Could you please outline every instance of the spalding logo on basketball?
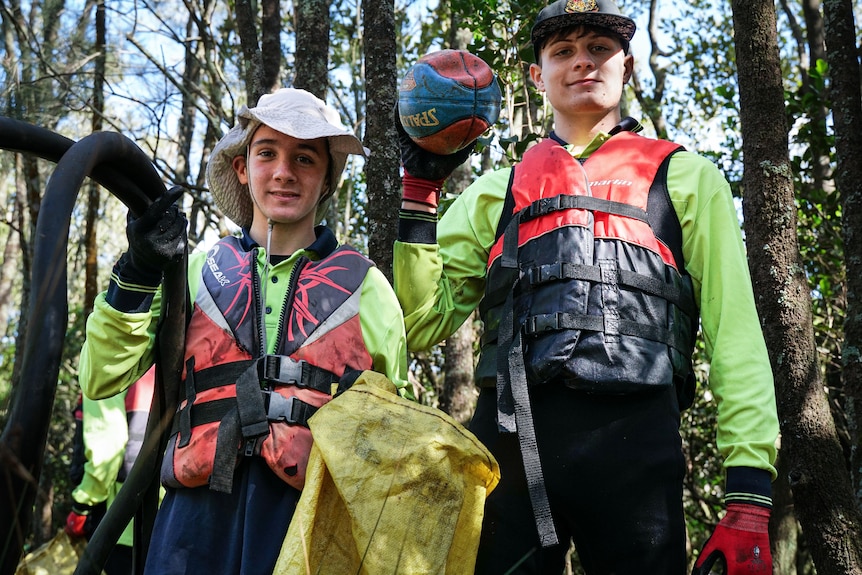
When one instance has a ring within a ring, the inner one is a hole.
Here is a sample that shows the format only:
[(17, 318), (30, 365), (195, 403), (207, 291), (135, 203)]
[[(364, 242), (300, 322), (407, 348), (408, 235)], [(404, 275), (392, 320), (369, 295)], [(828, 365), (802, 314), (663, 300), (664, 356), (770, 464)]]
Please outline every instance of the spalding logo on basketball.
[(487, 63), (478, 57), (464, 50), (441, 50), (422, 57), (408, 71), (399, 88), (399, 112), (401, 123), (408, 135), (421, 147), (436, 154), (447, 155), (462, 149), (474, 141), (496, 121), (499, 115), (501, 100), (501, 92), (495, 75)]

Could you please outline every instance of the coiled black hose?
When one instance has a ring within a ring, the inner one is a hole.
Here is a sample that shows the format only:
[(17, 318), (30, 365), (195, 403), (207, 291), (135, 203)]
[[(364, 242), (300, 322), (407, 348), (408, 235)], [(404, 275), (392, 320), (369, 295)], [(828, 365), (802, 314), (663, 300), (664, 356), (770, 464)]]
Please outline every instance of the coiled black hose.
[[(30, 323), (25, 340), (20, 380), (11, 401), (7, 423), (0, 438), (0, 483), (6, 490), (0, 497), (0, 575), (14, 574), (29, 528), (42, 464), (68, 317), (66, 254), (71, 213), (80, 187), (87, 176), (94, 178), (138, 215), (166, 191), (149, 158), (128, 138), (113, 132), (97, 132), (76, 142), (39, 127), (0, 116), (0, 148), (33, 154), (58, 163), (44, 192), (37, 223), (31, 284)], [(182, 365), (188, 295), (185, 257), (165, 270), (161, 319), (157, 330), (156, 388), (143, 447), (123, 487), (88, 544), (75, 574), (99, 574), (109, 553), (133, 515), (137, 515), (134, 552), (136, 572), (141, 573), (158, 501), (157, 475), (172, 416), (176, 409)]]

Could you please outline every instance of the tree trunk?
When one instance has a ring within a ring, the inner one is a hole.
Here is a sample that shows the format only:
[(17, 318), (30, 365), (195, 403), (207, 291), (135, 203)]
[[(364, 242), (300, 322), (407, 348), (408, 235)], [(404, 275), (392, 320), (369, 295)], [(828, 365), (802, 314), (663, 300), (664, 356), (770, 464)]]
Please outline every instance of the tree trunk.
[(837, 165), (835, 177), (843, 201), (842, 224), (847, 287), (847, 307), (844, 325), (843, 372), (843, 385), (846, 402), (846, 411), (851, 439), (850, 470), (858, 505), (862, 503), (862, 350), (862, 248), (859, 237), (862, 232), (862, 96), (860, 92), (860, 69), (856, 49), (853, 8), (851, 0), (826, 0), (824, 7), (830, 76), (832, 80), (831, 98), (833, 103)]
[(261, 69), (262, 87), (267, 93), (281, 87), (277, 85), (281, 68), (282, 52), (281, 40), (282, 24), (281, 13), (279, 7), (279, 0), (261, 0), (261, 7), (262, 11), (261, 22)]
[(399, 175), (400, 155), (396, 130), (393, 122), (397, 82), (394, 4), (392, 0), (362, 0), (363, 21), (365, 33), (364, 50), (366, 78), (366, 123), (365, 144), (371, 151), (366, 168), (368, 207), (367, 205), (369, 255), (388, 279), (392, 282), (392, 249), (396, 238), (401, 195), (401, 188)]
[(444, 350), (445, 356), (445, 375), (441, 387), (438, 391), (439, 397), (438, 407), (463, 425), (467, 425), (472, 417), (478, 395), (478, 391), (474, 383), (474, 356), (473, 349), (477, 336), (474, 319), (472, 314), (457, 331), (447, 338)]
[(296, 4), (296, 31), (295, 72), (294, 87), (306, 90), (325, 100), (328, 86), (328, 64), (330, 24), (329, 7), (329, 0), (299, 0)]
[[(811, 110), (812, 116), (810, 123), (817, 136), (810, 139), (811, 169), (812, 185), (817, 189), (821, 189), (830, 193), (835, 191), (835, 184), (832, 178), (829, 152), (826, 135), (828, 110), (823, 105)], [(803, 71), (805, 82), (804, 89), (810, 93), (810, 83), (807, 78), (810, 73), (811, 68), (815, 68), (817, 61), (827, 59), (825, 43), (824, 24), (821, 14), (821, 5), (820, 0), (802, 0), (802, 6), (806, 30), (809, 58), (809, 69)]]
[(779, 458), (777, 462), (778, 477), (773, 485), (773, 509), (770, 520), (770, 531), (772, 539), (773, 572), (782, 575), (797, 575), (797, 560), (799, 548), (799, 533), (797, 520), (793, 508), (793, 496), (787, 479), (788, 471), (784, 456)]
[(258, 39), (259, 35), (255, 24), (256, 20), (256, 14), (253, 8), (253, 3), (249, 0), (237, 0), (235, 7), (236, 23), (244, 58), (240, 66), (244, 71), (247, 105), (252, 108), (261, 96), (269, 92), (265, 75), (262, 55)]
[(743, 178), (745, 227), (750, 265), (758, 307), (775, 378), (782, 435), (781, 456), (787, 459), (788, 479), (794, 496), (795, 508), (805, 536), (810, 543), (814, 562), (820, 575), (862, 573), (862, 540), (859, 536), (860, 512), (852, 493), (849, 477), (821, 379), (814, 342), (809, 286), (803, 273), (796, 234), (796, 210), (787, 143), (787, 133), (774, 4), (766, 0), (748, 1), (734, 0), (732, 4), (735, 32), (743, 141), (744, 174)]
[[(100, 187), (94, 182), (90, 182), (87, 186), (87, 206), (84, 237), (85, 249), (85, 291), (82, 314), (87, 318), (92, 310), (95, 298), (100, 289), (98, 278), (98, 246), (96, 228), (101, 208), (101, 201), (102, 193)], [(94, 50), (96, 54), (93, 91), (92, 118), (92, 130), (94, 133), (103, 129), (104, 103), (103, 89), (105, 78), (106, 48), (106, 18), (104, 0), (98, 0), (96, 4), (95, 33), (95, 41)]]

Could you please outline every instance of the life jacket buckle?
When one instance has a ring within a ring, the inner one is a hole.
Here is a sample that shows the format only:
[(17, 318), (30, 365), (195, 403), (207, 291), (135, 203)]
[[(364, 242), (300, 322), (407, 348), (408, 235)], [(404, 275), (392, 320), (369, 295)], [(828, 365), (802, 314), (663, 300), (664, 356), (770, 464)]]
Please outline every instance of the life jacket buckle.
[(303, 386), (303, 376), (305, 372), (305, 366), (306, 362), (302, 360), (297, 361), (287, 356), (279, 355), (266, 355), (263, 358), (261, 379), (265, 382), (272, 384)]
[(553, 331), (561, 329), (562, 317), (562, 312), (554, 312), (556, 313), (541, 314), (528, 317), (524, 324), (524, 334), (530, 335), (546, 331)]
[(526, 218), (522, 218), (522, 221), (533, 219), (548, 213), (561, 209), (561, 196), (557, 196), (541, 198), (530, 204), (526, 213)]
[(267, 419), (270, 421), (281, 421), (290, 424), (295, 424), (300, 423), (299, 415), (294, 409), (300, 405), (295, 395), (287, 398), (277, 393), (267, 391), (268, 398)]

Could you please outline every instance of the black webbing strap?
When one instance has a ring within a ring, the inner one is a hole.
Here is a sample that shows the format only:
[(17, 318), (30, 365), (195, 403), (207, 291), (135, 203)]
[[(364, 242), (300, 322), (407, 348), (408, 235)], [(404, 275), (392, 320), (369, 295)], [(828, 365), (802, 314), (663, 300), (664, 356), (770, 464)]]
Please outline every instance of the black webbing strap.
[[(561, 280), (580, 280), (598, 283), (603, 281), (600, 268), (593, 265), (564, 262), (557, 262), (525, 269), (520, 281), (520, 287), (522, 291), (533, 289), (545, 283)], [(632, 271), (617, 268), (616, 284), (662, 298), (678, 307), (689, 317), (694, 317), (697, 312), (692, 306), (690, 301), (683, 299), (680, 286), (669, 282), (664, 282), (657, 278)]]
[(519, 224), (556, 211), (571, 209), (581, 209), (600, 212), (627, 217), (648, 223), (648, 217), (646, 212), (640, 208), (624, 203), (589, 196), (562, 194), (547, 198), (540, 198), (513, 215), (511, 219), (507, 224), (503, 233), (503, 248), (501, 256), (501, 266), (505, 268), (518, 268)]
[(186, 361), (186, 379), (185, 383), (186, 399), (186, 404), (182, 408), (174, 421), (174, 425), (179, 433), (179, 438), (178, 447), (182, 448), (187, 446), (191, 438), (191, 413), (193, 404), (196, 397), (195, 376), (194, 371), (195, 359), (193, 355)]
[(524, 363), (520, 329), (515, 335), (513, 344), (508, 353), (511, 384), (511, 392), (514, 404), (518, 436), (530, 497), (539, 536), (542, 547), (549, 547), (559, 544), (551, 512), (538, 451)]
[(506, 300), (500, 324), (500, 340), (497, 347), (497, 410), (498, 432), (503, 433), (517, 432), (531, 503), (540, 540), (542, 547), (550, 547), (558, 543), (542, 471), (541, 462), (538, 451), (526, 377), (520, 331), (514, 332), (513, 289)]
[(247, 359), (213, 366), (200, 370), (194, 374), (194, 387), (197, 393), (224, 386), (236, 382), (241, 375), (247, 370), (249, 366), (260, 361), (258, 360)]
[[(229, 410), (236, 408), (236, 399), (233, 397), (226, 397), (221, 399), (197, 404), (192, 411), (188, 419), (188, 424), (190, 429), (203, 425), (221, 420)], [(170, 433), (182, 432), (180, 425), (175, 422)]]
[(215, 452), (213, 470), (210, 480), (210, 489), (227, 493), (232, 492), (233, 475), (239, 453), (240, 442), (245, 443), (247, 452), (254, 450), (254, 444), (258, 438), (269, 433), (269, 426), (263, 394), (260, 385), (257, 362), (252, 362), (236, 381), (236, 406), (228, 411), (222, 419), (219, 427)]
[(255, 362), (246, 369), (236, 381), (236, 395), (239, 419), (243, 439), (250, 440), (268, 434), (269, 429), (264, 398), (262, 391), (257, 362)]
[(580, 330), (610, 333), (633, 336), (669, 345), (682, 353), (687, 353), (676, 330), (670, 330), (656, 326), (647, 325), (631, 320), (615, 319), (615, 329), (608, 329), (607, 320), (604, 316), (557, 312), (553, 313), (542, 314), (526, 317), (523, 330), (525, 335), (535, 335), (550, 331), (563, 330)]
[(219, 425), (212, 473), (209, 480), (209, 488), (214, 491), (226, 493), (231, 493), (234, 472), (238, 456), (238, 451), (241, 439), (239, 431), (239, 415), (234, 403), (234, 408), (228, 410), (223, 417)]
[(518, 262), (519, 236), (520, 217), (523, 211), (513, 215), (506, 227), (503, 236), (503, 246), (500, 260), (502, 268), (516, 269), (519, 267)]
[(647, 213), (641, 208), (628, 204), (591, 196), (561, 194), (556, 196), (536, 200), (521, 210), (519, 219), (522, 223), (552, 212), (568, 209), (581, 209), (622, 216), (648, 222)]
[(514, 402), (512, 394), (507, 353), (511, 346), (514, 331), (513, 322), (513, 289), (505, 300), (498, 330), (499, 338), (496, 351), (496, 385), (498, 433), (517, 433), (517, 427), (514, 414)]
[(294, 385), (298, 387), (315, 389), (324, 393), (331, 394), (331, 384), (338, 381), (338, 377), (331, 372), (302, 360), (295, 360), (287, 356), (270, 354), (256, 360), (244, 360), (213, 366), (197, 372), (194, 379), (195, 390), (198, 392), (222, 386), (235, 381), (243, 374), (251, 363), (255, 363), (258, 367), (258, 374), (261, 381), (275, 385)]
[[(308, 420), (316, 412), (318, 408), (295, 397), (286, 398), (275, 392), (263, 391), (261, 393), (268, 399), (267, 416), (268, 420), (273, 422), (278, 421), (308, 427)], [(190, 428), (192, 428), (222, 420), (227, 413), (236, 408), (236, 400), (233, 396), (196, 405), (190, 416)], [(175, 421), (171, 432), (172, 436), (180, 430), (179, 424)]]

